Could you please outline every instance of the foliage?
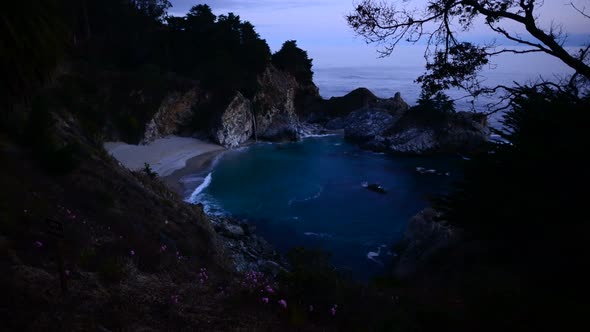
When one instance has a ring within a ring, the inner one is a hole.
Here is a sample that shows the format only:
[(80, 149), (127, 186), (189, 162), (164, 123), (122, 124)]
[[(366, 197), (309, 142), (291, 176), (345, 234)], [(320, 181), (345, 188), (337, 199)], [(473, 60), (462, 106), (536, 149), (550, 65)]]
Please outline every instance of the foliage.
[(0, 26), (2, 26), (0, 36), (0, 73), (3, 77), (0, 81), (0, 105), (10, 105), (10, 101), (15, 101), (26, 96), (45, 79), (63, 56), (68, 43), (68, 31), (60, 11), (60, 2), (56, 0), (41, 0), (37, 1), (26, 0), (22, 1), (11, 1), (4, 4), (0, 16)]
[(295, 40), (289, 40), (284, 43), (281, 49), (272, 56), (272, 63), (278, 68), (292, 74), (299, 82), (304, 83), (311, 82), (313, 78), (312, 63), (312, 59), (309, 59), (307, 52), (299, 48)]
[(37, 98), (33, 102), (25, 134), (25, 138), (30, 147), (32, 147), (35, 154), (42, 166), (50, 173), (56, 175), (61, 175), (69, 173), (78, 167), (80, 160), (80, 148), (78, 142), (63, 142), (56, 134), (56, 130), (54, 120), (52, 116), (49, 112), (49, 106), (44, 98)]
[(447, 95), (441, 92), (436, 92), (433, 96), (423, 92), (417, 102), (417, 108), (421, 110), (428, 111), (434, 111), (440, 113), (450, 113), (455, 112), (454, 101), (450, 99)]
[[(576, 71), (576, 75), (583, 77), (586, 81), (590, 80), (590, 44), (573, 53), (563, 47), (567, 34), (557, 23), (553, 23), (547, 28), (542, 27), (537, 23), (538, 9), (544, 2), (534, 0), (518, 1), (496, 0), (433, 0), (424, 5), (423, 10), (414, 10), (407, 1), (392, 1), (362, 0), (351, 14), (346, 17), (349, 25), (369, 43), (376, 43), (383, 47), (379, 52), (384, 56), (390, 55), (398, 44), (404, 42), (415, 43), (424, 39), (427, 44), (425, 55), (428, 61), (427, 70), (417, 81), (422, 84), (423, 91), (428, 97), (448, 88), (463, 88), (475, 98), (482, 93), (497, 93), (497, 87), (482, 87), (477, 74), (490, 58), (502, 54), (544, 53), (557, 58)], [(524, 47), (485, 45), (476, 45), (459, 40), (460, 34), (471, 30), (478, 22), (478, 18), (483, 18), (483, 25), (503, 39)], [(590, 18), (584, 11), (572, 5), (584, 18)]]
[(148, 17), (154, 20), (161, 21), (166, 17), (167, 11), (172, 5), (168, 0), (131, 0), (131, 3), (142, 13)]
[(192, 8), (184, 18), (169, 17), (170, 36), (167, 46), (175, 56), (173, 61), (170, 61), (170, 70), (177, 72), (188, 72), (191, 76), (200, 80), (205, 87), (216, 91), (223, 90), (234, 92), (238, 90), (248, 97), (252, 96), (256, 90), (256, 78), (266, 67), (270, 61), (270, 49), (264, 40), (260, 38), (253, 25), (246, 21), (242, 22), (239, 16), (232, 13), (225, 15), (215, 16), (208, 5), (197, 5)]
[(585, 125), (589, 119), (588, 110), (590, 106), (588, 98), (580, 98), (570, 93), (557, 91), (544, 87), (522, 89), (512, 100), (513, 108), (505, 114), (503, 122), (504, 130), (495, 132), (503, 139), (489, 143), (489, 153), (477, 157), (466, 165), (465, 180), (452, 195), (443, 200), (442, 206), (446, 212), (444, 219), (482, 237), (504, 237), (509, 233), (517, 239), (527, 233), (543, 234), (552, 238), (553, 221), (561, 220), (561, 227), (577, 221), (572, 215), (582, 203), (580, 195), (572, 194), (585, 187), (578, 179), (587, 179), (587, 170), (579, 168), (581, 152), (590, 148), (590, 143), (584, 132)]
[(145, 163), (144, 162), (144, 166), (143, 171), (146, 175), (152, 179), (154, 179), (158, 177), (157, 173), (153, 171), (150, 165), (151, 164)]
[(127, 275), (127, 271), (122, 259), (110, 257), (105, 259), (98, 267), (98, 275), (103, 282), (112, 283), (117, 283), (123, 280)]

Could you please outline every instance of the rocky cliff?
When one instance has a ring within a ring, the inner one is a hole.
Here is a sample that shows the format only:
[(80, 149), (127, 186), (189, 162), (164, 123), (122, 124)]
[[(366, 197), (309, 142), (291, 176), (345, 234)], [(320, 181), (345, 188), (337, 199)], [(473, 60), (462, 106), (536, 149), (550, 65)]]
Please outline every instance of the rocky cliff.
[(213, 130), (213, 137), (214, 141), (227, 148), (234, 148), (247, 141), (253, 134), (253, 121), (252, 106), (250, 101), (244, 97), (241, 93), (237, 92), (235, 96), (227, 107), (222, 113), (217, 126)]
[(255, 115), (255, 134), (257, 138), (272, 140), (296, 140), (298, 136), (299, 119), (296, 113), (295, 104), (296, 93), (298, 88), (298, 84), (294, 77), (271, 66), (266, 69), (259, 79), (260, 90), (253, 99), (253, 111)]
[(145, 127), (143, 143), (147, 143), (157, 138), (173, 134), (178, 134), (184, 128), (190, 127), (190, 122), (194, 120), (195, 115), (201, 115), (207, 124), (201, 128), (192, 130), (203, 131), (199, 133), (189, 132), (185, 134), (199, 134), (209, 137), (215, 142), (228, 148), (234, 148), (250, 139), (258, 139), (274, 141), (297, 140), (300, 135), (300, 124), (298, 112), (319, 99), (319, 90), (313, 83), (301, 84), (290, 74), (269, 66), (258, 78), (259, 90), (251, 99), (245, 98), (240, 92), (236, 92), (232, 98), (228, 99), (223, 103), (214, 103), (211, 92), (206, 92), (196, 87), (183, 94), (174, 92), (167, 96), (161, 104), (157, 112)]
[[(468, 153), (478, 151), (487, 140), (490, 133), (485, 115), (465, 112), (454, 112), (444, 113), (431, 110), (424, 110), (417, 107), (411, 108), (402, 98), (399, 92), (394, 97), (386, 99), (377, 98), (368, 89), (357, 89), (343, 97), (333, 98), (326, 101), (317, 118), (329, 119), (324, 125), (329, 130), (343, 129), (346, 139), (359, 143), (364, 148), (385, 152), (409, 154)], [(333, 107), (340, 107), (336, 111)]]
[(473, 153), (479, 151), (489, 138), (490, 133), (485, 116), (475, 113), (461, 112), (438, 115), (423, 114), (422, 110), (413, 110), (406, 113), (391, 127), (364, 143), (365, 147), (376, 150), (394, 153), (413, 154), (434, 154)]
[(192, 109), (202, 97), (202, 92), (197, 86), (184, 93), (173, 92), (166, 97), (159, 108), (157, 112), (147, 124), (145, 128), (144, 136), (142, 143), (148, 143), (156, 139), (170, 135), (177, 134), (181, 127), (185, 125), (190, 119), (192, 115)]
[(431, 259), (442, 250), (450, 245), (457, 239), (459, 235), (458, 231), (436, 221), (436, 218), (440, 216), (440, 213), (432, 208), (427, 208), (416, 215), (411, 219), (405, 231), (403, 240), (397, 246), (397, 255), (393, 265), (393, 273), (398, 278), (405, 279), (409, 278), (430, 264)]

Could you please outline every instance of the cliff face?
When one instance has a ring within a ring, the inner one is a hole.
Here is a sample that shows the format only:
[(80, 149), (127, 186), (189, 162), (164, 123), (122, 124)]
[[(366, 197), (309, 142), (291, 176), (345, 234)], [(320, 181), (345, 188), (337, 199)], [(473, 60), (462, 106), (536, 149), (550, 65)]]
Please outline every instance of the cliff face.
[(146, 125), (143, 143), (148, 143), (157, 138), (173, 134), (177, 134), (184, 128), (188, 126), (194, 114), (201, 112), (210, 112), (212, 117), (208, 120), (212, 124), (201, 134), (206, 134), (215, 142), (228, 148), (234, 148), (250, 139), (258, 139), (274, 141), (296, 140), (299, 138), (300, 124), (298, 112), (320, 96), (318, 89), (313, 83), (301, 84), (290, 74), (270, 66), (258, 77), (259, 90), (251, 99), (247, 99), (239, 92), (224, 106), (211, 106), (211, 94), (195, 87), (184, 93), (173, 92), (166, 97), (153, 117)]
[(230, 148), (234, 148), (247, 141), (253, 135), (253, 119), (251, 102), (240, 93), (238, 91), (235, 96), (227, 107), (223, 112), (219, 121), (219, 125), (213, 131), (213, 137), (216, 142), (225, 147)]
[(144, 136), (142, 143), (147, 143), (151, 142), (155, 139), (178, 133), (179, 129), (190, 120), (192, 113), (192, 108), (200, 101), (202, 92), (197, 86), (185, 93), (171, 92), (164, 100), (156, 113), (146, 126)]
[(255, 119), (255, 129), (257, 138), (272, 140), (296, 140), (298, 137), (298, 130), (299, 122), (295, 107), (295, 101), (298, 84), (294, 77), (273, 67), (268, 67), (259, 79), (260, 91), (254, 96), (253, 100)]

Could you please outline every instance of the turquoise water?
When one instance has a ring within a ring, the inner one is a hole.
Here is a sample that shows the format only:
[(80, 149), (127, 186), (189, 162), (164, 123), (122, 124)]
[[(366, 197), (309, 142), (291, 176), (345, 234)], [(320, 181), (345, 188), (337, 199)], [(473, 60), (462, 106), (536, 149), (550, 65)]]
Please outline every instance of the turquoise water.
[[(319, 247), (332, 253), (332, 261), (339, 269), (351, 271), (354, 276), (364, 278), (379, 273), (393, 254), (389, 247), (401, 238), (409, 218), (428, 205), (428, 199), (445, 190), (455, 177), (458, 161), (454, 159), (405, 157), (394, 157), (362, 150), (338, 136), (308, 138), (296, 143), (272, 144), (261, 143), (245, 148), (225, 152), (217, 161), (205, 181), (198, 189), (187, 192), (187, 199), (195, 203), (202, 202), (210, 213), (227, 213), (247, 219), (256, 226), (257, 233), (264, 237), (280, 251), (285, 252), (294, 246)], [(387, 191), (386, 195), (371, 191), (363, 186), (363, 182), (381, 184)], [(416, 171), (417, 166), (437, 170), (437, 174), (421, 174)], [(195, 174), (203, 177), (208, 174)]]

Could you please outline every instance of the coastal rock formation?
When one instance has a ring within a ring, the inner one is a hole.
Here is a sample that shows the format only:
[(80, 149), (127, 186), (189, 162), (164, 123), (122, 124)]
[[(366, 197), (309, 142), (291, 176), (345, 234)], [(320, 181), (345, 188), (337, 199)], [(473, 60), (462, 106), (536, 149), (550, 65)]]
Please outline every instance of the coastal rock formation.
[(409, 109), (409, 105), (402, 99), (401, 95), (398, 91), (393, 98), (379, 98), (366, 88), (359, 88), (341, 97), (333, 97), (328, 100), (320, 101), (316, 107), (314, 116), (310, 117), (315, 121), (324, 123), (328, 129), (343, 129), (348, 121), (347, 116), (354, 112), (361, 110), (376, 110), (396, 114), (401, 114)]
[(224, 246), (232, 261), (232, 266), (237, 272), (258, 271), (262, 272), (275, 276), (281, 271), (287, 270), (288, 267), (281, 255), (277, 253), (271, 245), (253, 232), (254, 227), (246, 222), (227, 216), (208, 216), (215, 230), (223, 239)]
[(185, 124), (190, 118), (192, 114), (192, 107), (199, 101), (201, 90), (196, 87), (184, 93), (173, 92), (165, 98), (157, 112), (150, 121), (146, 125), (142, 144), (146, 144), (158, 138), (178, 133), (180, 127)]
[(463, 112), (452, 113), (443, 115), (437, 114), (423, 114), (418, 110), (412, 110), (406, 114), (389, 129), (377, 135), (365, 144), (366, 148), (394, 153), (415, 154), (450, 153), (469, 153), (476, 152), (488, 140), (490, 133), (485, 115)]
[(459, 235), (458, 231), (437, 221), (436, 218), (440, 216), (439, 212), (431, 208), (427, 208), (420, 212), (411, 219), (404, 234), (404, 237), (398, 246), (396, 259), (394, 263), (394, 275), (399, 278), (405, 279), (410, 277), (427, 265), (428, 261), (439, 251), (449, 246), (457, 239)]
[(384, 108), (390, 112), (401, 113), (408, 111), (410, 107), (403, 99), (400, 92), (396, 92), (393, 98), (383, 99), (378, 99), (377, 107)]
[(265, 70), (259, 79), (260, 91), (253, 97), (253, 111), (255, 115), (255, 137), (274, 141), (295, 140), (299, 137), (298, 132), (299, 121), (295, 107), (295, 101), (298, 84), (294, 77), (271, 66)]
[(372, 139), (392, 126), (397, 119), (397, 118), (388, 112), (377, 110), (360, 110), (349, 114), (343, 121), (345, 125), (344, 129), (345, 137), (357, 141), (366, 141)]
[(248, 140), (253, 135), (253, 118), (251, 108), (251, 102), (240, 93), (238, 91), (235, 96), (221, 115), (218, 128), (214, 129), (213, 136), (215, 141), (226, 148), (233, 148), (238, 146)]

